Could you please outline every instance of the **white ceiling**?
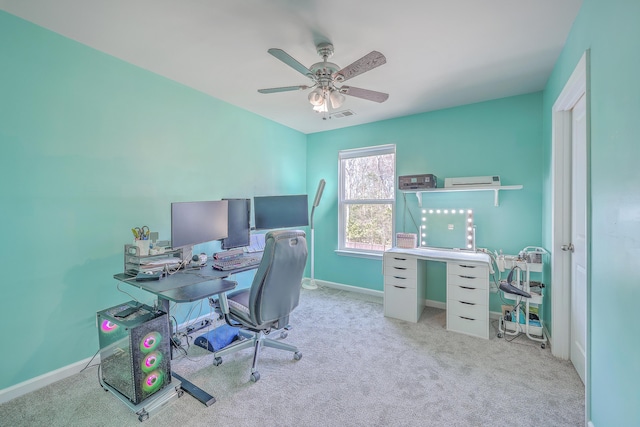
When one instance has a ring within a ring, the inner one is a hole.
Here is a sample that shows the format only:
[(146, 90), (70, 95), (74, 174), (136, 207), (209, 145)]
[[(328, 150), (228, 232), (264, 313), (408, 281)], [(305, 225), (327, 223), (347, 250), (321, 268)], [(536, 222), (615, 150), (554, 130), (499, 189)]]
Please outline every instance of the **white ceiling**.
[[(537, 91), (543, 89), (583, 0), (181, 0), (0, 0), (1, 9), (111, 55), (304, 133), (317, 132)], [(381, 104), (349, 96), (340, 110), (353, 110), (354, 116), (325, 120), (313, 111), (307, 99), (308, 90), (259, 95), (256, 89), (309, 84), (310, 80), (266, 52), (270, 47), (281, 48), (305, 66), (321, 61), (314, 46), (323, 40), (333, 43), (336, 51), (330, 61), (343, 68), (373, 50), (381, 51), (387, 58), (386, 64), (350, 80), (348, 85), (388, 93), (390, 98)]]

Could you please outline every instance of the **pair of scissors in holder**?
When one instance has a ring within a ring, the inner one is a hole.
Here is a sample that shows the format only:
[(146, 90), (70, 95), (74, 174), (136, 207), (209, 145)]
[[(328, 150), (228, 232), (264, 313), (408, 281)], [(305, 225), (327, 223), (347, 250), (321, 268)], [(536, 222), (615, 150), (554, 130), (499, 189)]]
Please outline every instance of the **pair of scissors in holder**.
[(147, 240), (149, 237), (150, 231), (149, 227), (145, 226), (141, 226), (143, 227), (135, 227), (132, 231), (136, 239), (143, 240)]

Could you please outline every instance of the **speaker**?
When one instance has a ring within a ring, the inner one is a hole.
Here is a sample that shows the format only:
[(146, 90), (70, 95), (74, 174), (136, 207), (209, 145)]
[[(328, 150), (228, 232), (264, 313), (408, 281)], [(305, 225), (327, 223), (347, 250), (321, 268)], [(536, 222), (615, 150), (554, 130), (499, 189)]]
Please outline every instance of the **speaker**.
[(165, 387), (171, 382), (170, 353), (170, 338), (168, 318), (167, 314), (146, 305), (132, 301), (98, 312), (97, 319), (101, 364), (101, 377), (103, 382), (117, 391), (134, 404), (138, 404)]

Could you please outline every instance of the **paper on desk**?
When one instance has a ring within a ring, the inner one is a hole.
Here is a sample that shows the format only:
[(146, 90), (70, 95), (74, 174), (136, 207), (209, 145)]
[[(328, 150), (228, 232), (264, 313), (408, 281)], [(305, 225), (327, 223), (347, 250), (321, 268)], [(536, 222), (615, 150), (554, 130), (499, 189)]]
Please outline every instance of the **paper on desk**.
[(250, 245), (246, 248), (246, 252), (251, 253), (264, 251), (265, 243), (265, 234), (252, 234), (250, 237)]
[(141, 262), (141, 265), (149, 265), (153, 266), (166, 265), (171, 265), (178, 264), (182, 261), (179, 258), (175, 257), (168, 257), (166, 258), (156, 259), (150, 260), (146, 260), (143, 262)]

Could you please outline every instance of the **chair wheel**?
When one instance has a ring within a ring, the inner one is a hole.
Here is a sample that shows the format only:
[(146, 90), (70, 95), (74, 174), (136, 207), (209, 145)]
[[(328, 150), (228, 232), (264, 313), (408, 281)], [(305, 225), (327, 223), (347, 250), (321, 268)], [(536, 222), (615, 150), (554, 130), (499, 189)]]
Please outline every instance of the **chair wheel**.
[(498, 333), (497, 336), (498, 338), (502, 338), (503, 336), (503, 334), (502, 333)]
[(215, 357), (213, 363), (214, 366), (220, 366), (218, 365), (222, 364), (222, 358), (220, 357)]
[(298, 351), (299, 352), (295, 352), (293, 358), (294, 356), (294, 360), (300, 360), (302, 357), (302, 353)]
[(546, 348), (546, 344), (544, 343), (542, 343), (541, 346), (542, 349), (545, 349)]
[(254, 372), (253, 372), (250, 377), (250, 380), (255, 383), (256, 382), (260, 379), (260, 375), (258, 371)]

